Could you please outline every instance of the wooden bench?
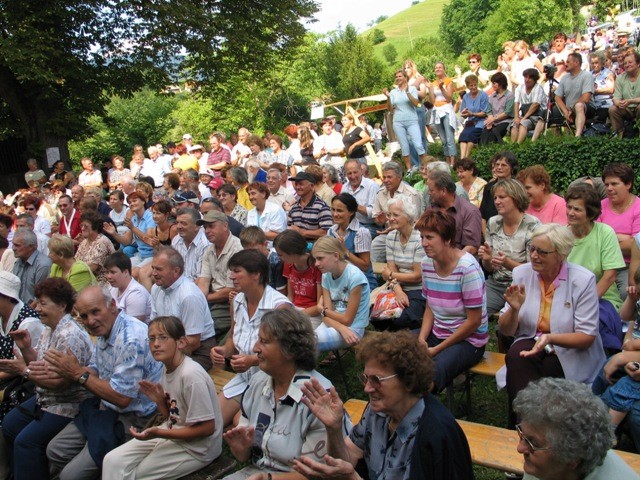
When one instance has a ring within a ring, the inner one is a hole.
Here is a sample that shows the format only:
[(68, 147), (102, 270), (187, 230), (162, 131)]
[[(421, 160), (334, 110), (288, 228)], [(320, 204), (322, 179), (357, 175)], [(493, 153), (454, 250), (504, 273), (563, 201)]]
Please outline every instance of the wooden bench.
[[(464, 432), (469, 444), (472, 460), (474, 464), (516, 474), (523, 474), (523, 456), (516, 451), (519, 440), (517, 432), (498, 427), (490, 426), (461, 420), (457, 420)], [(358, 422), (362, 416), (367, 405), (366, 401), (354, 399), (349, 399), (344, 406), (346, 411), (350, 416), (354, 424)], [(640, 473), (640, 455), (622, 451), (615, 451), (634, 471)]]
[(213, 367), (209, 372), (210, 377), (212, 378), (216, 387), (217, 392), (220, 393), (222, 389), (231, 379), (235, 377), (235, 373), (227, 371), (221, 368), (217, 367)]

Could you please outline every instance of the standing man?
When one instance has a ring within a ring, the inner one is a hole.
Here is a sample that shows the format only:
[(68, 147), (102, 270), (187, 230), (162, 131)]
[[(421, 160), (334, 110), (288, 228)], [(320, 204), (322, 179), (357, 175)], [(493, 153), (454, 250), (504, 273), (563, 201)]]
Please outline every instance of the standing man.
[(145, 159), (139, 175), (152, 177), (154, 181), (154, 185), (158, 188), (163, 184), (164, 178), (164, 163), (156, 146), (151, 146), (147, 148), (149, 158)]
[(246, 145), (246, 141), (250, 133), (247, 128), (241, 127), (238, 131), (238, 141), (231, 151), (231, 164), (234, 166), (238, 166), (243, 167), (246, 161), (251, 154), (251, 149)]
[(185, 328), (187, 345), (182, 351), (208, 371), (213, 365), (210, 356), (211, 349), (216, 345), (214, 323), (205, 296), (195, 283), (184, 276), (184, 262), (182, 257), (173, 247), (164, 247), (155, 253), (152, 264), (152, 277), (155, 283), (151, 290), (151, 299), (152, 307), (151, 318), (161, 315), (173, 315), (181, 320)]
[(27, 305), (31, 305), (35, 298), (34, 291), (36, 284), (48, 277), (51, 267), (51, 260), (46, 256), (37, 250), (37, 238), (34, 232), (25, 228), (20, 228), (14, 234), (12, 247), (16, 260), (13, 269), (13, 274), (20, 278), (21, 283), (20, 292), (20, 300)]
[(231, 234), (227, 217), (224, 213), (212, 210), (196, 223), (202, 226), (210, 245), (205, 251), (202, 261), (202, 267), (196, 283), (208, 301), (211, 314), (215, 322), (216, 338), (217, 343), (221, 344), (231, 325), (230, 303), (229, 296), (233, 288), (233, 283), (230, 279), (227, 264), (230, 257), (237, 252), (243, 249), (240, 240)]
[(568, 55), (567, 62), (567, 74), (563, 76), (556, 90), (556, 105), (552, 114), (554, 116), (562, 115), (569, 124), (575, 124), (575, 137), (581, 137), (587, 118), (594, 117), (596, 112), (593, 100), (594, 82), (593, 76), (589, 71), (581, 70), (582, 58), (580, 54), (573, 52)]
[(373, 180), (364, 177), (359, 160), (351, 159), (345, 162), (344, 167), (344, 172), (348, 182), (343, 183), (342, 193), (347, 193), (351, 195), (356, 199), (358, 206), (356, 217), (360, 224), (369, 230), (373, 239), (377, 234), (377, 229), (373, 219), (373, 209), (377, 194), (380, 188)]
[[(89, 286), (81, 291), (75, 305), (82, 323), (91, 335), (97, 338), (89, 367), (81, 367), (74, 355), (52, 349), (46, 352), (45, 359), (52, 371), (65, 378), (78, 383), (95, 396), (83, 402), (80, 407), (80, 415), (48, 443), (47, 451), (52, 477), (64, 480), (92, 480), (100, 477), (103, 458), (108, 452), (131, 438), (130, 428), (143, 429), (156, 409), (155, 403), (141, 393), (139, 386), (140, 381), (159, 382), (162, 374), (162, 364), (154, 360), (150, 352), (147, 325), (119, 310), (108, 289), (98, 286)], [(121, 437), (118, 433), (118, 421), (122, 424)]]
[(329, 229), (333, 224), (332, 216), (329, 208), (326, 203), (319, 198), (315, 193), (315, 177), (309, 173), (301, 172), (294, 177), (290, 178), (293, 183), (299, 199), (290, 209), (287, 216), (287, 224), (290, 230), (294, 230), (300, 233), (303, 237), (309, 241), (313, 241), (325, 235)]
[(195, 208), (180, 208), (176, 213), (176, 222), (178, 235), (173, 238), (171, 245), (184, 259), (184, 276), (190, 280), (194, 281), (198, 278), (205, 250), (209, 247), (210, 244), (202, 227), (199, 226), (200, 214)]

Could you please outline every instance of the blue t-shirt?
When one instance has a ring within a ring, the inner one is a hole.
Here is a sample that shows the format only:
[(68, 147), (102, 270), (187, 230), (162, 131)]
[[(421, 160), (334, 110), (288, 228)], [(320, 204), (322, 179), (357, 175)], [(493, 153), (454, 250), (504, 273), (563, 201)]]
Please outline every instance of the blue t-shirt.
[[(154, 223), (152, 212), (147, 209), (144, 213), (141, 219), (140, 219), (134, 214), (131, 219), (133, 225), (137, 228), (146, 233), (148, 229), (156, 226), (155, 221)], [(141, 258), (145, 259), (153, 256), (154, 252), (153, 247), (143, 242), (138, 236), (134, 234), (134, 238), (138, 248), (138, 252)]]
[[(407, 121), (413, 120), (417, 121), (416, 107), (409, 99), (406, 91), (400, 91), (396, 86), (390, 93), (390, 99), (391, 103), (395, 108), (393, 118), (394, 122)], [(418, 99), (418, 90), (413, 86), (409, 86), (408, 91), (414, 99)]]
[(360, 269), (351, 264), (348, 264), (340, 277), (334, 279), (331, 273), (324, 273), (322, 276), (322, 287), (328, 290), (334, 307), (336, 311), (343, 313), (347, 310), (347, 306), (350, 299), (350, 293), (356, 286), (362, 286), (360, 301), (353, 323), (350, 327), (354, 329), (360, 328), (364, 328), (368, 325), (369, 319), (370, 290), (367, 278)]

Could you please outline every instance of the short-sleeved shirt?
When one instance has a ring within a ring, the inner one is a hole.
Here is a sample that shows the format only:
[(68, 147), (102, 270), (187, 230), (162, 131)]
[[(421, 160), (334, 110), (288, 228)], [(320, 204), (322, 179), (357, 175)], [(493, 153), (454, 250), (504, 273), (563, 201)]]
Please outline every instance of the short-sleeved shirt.
[(551, 194), (550, 198), (541, 208), (532, 207), (531, 203), (525, 212), (539, 219), (541, 223), (545, 224), (548, 223), (557, 223), (563, 225), (567, 225), (566, 206), (566, 201), (561, 197), (555, 194)]
[[(601, 201), (601, 213), (597, 221), (604, 223), (612, 227), (616, 234), (622, 234), (634, 236), (640, 232), (640, 198), (636, 197), (633, 201), (632, 205), (620, 214), (613, 211), (610, 205), (610, 201), (607, 197)], [(630, 257), (624, 256), (625, 263), (630, 263)]]
[[(539, 104), (541, 107), (545, 106), (547, 101), (547, 97), (543, 89), (537, 82), (528, 94), (525, 85), (520, 85), (516, 88), (514, 101), (519, 104), (520, 108), (524, 105), (535, 103)], [(521, 113), (526, 114), (526, 110)]]
[(201, 226), (188, 248), (182, 236), (177, 235), (172, 239), (171, 246), (179, 252), (184, 260), (184, 270), (183, 275), (189, 279), (195, 281), (199, 276), (201, 268), (203, 256), (210, 243), (205, 234), (204, 230)]
[[(502, 251), (506, 257), (519, 263), (525, 263), (529, 260), (527, 250), (529, 245), (534, 231), (540, 225), (540, 221), (536, 218), (525, 213), (516, 231), (510, 235), (505, 234), (504, 229), (504, 222), (501, 215), (497, 215), (491, 218), (487, 224), (486, 241), (492, 249), (494, 255)], [(492, 276), (494, 281), (502, 285), (507, 286), (511, 284), (512, 280), (512, 271), (504, 267), (498, 269), (493, 271)]]
[[(421, 242), (420, 232), (413, 230), (406, 245), (402, 245), (399, 230), (393, 230), (387, 235), (386, 242), (386, 258), (388, 262), (394, 262), (397, 268), (399, 273), (414, 273), (414, 264), (420, 264), (425, 254)], [(420, 281), (412, 284), (403, 282), (402, 287), (403, 291), (419, 290), (421, 285)]]
[(29, 258), (25, 261), (20, 258), (16, 258), (13, 269), (13, 274), (19, 277), (21, 281), (20, 292), (19, 299), (26, 304), (29, 304), (35, 297), (34, 290), (36, 284), (48, 277), (50, 272), (52, 263), (49, 258), (36, 250)]
[(354, 426), (349, 435), (350, 440), (363, 452), (368, 468), (369, 478), (381, 480), (397, 480), (409, 478), (412, 451), (421, 416), (424, 410), (424, 403), (421, 399), (415, 404), (403, 418), (396, 428), (395, 432), (390, 433), (389, 428), (390, 417), (383, 413), (374, 413), (368, 405), (358, 425)]
[[(66, 314), (59, 322), (53, 332), (50, 327), (45, 327), (36, 346), (37, 360), (43, 360), (46, 351), (53, 349), (65, 353), (70, 350), (76, 358), (80, 366), (87, 366), (90, 362), (93, 346), (90, 338), (86, 330), (75, 322), (70, 315)], [(50, 413), (64, 417), (73, 418), (79, 413), (79, 403), (92, 395), (80, 385), (74, 383), (62, 390), (53, 390), (36, 386), (38, 401), (44, 410)]]
[(308, 308), (317, 305), (318, 301), (317, 286), (322, 282), (322, 272), (312, 263), (305, 271), (299, 271), (294, 264), (285, 263), (283, 269), (283, 276), (287, 279), (292, 290), (293, 300), (293, 304), (299, 308)]
[(347, 193), (353, 196), (356, 200), (359, 206), (364, 206), (367, 210), (367, 216), (359, 212), (356, 213), (356, 219), (362, 224), (372, 224), (373, 222), (372, 216), (377, 194), (380, 189), (379, 185), (369, 178), (363, 177), (359, 186), (354, 190), (348, 181), (344, 183), (342, 189), (342, 193)]
[(314, 230), (319, 229), (328, 230), (333, 224), (332, 216), (329, 208), (326, 203), (314, 194), (310, 201), (306, 206), (302, 207), (299, 200), (292, 206), (288, 213), (287, 222), (287, 226), (295, 226), (307, 230)]
[[(255, 426), (255, 432), (252, 449), (252, 464), (262, 469), (286, 472), (292, 471), (291, 461), (303, 454), (312, 460), (324, 463), (323, 457), (326, 453), (326, 427), (302, 402), (303, 394), (301, 389), (305, 382), (315, 377), (326, 390), (330, 389), (332, 383), (316, 371), (297, 370), (285, 395), (280, 398), (275, 398), (272, 377), (261, 371), (255, 374), (243, 396), (239, 426)], [(343, 426), (343, 435), (347, 434), (349, 425), (345, 419)]]
[[(591, 232), (582, 238), (576, 238), (572, 249), (567, 259), (568, 261), (582, 266), (591, 271), (596, 276), (596, 282), (600, 280), (605, 270), (625, 268), (625, 264), (616, 235), (612, 228), (608, 225), (598, 222), (594, 222)], [(612, 303), (618, 311), (621, 307), (622, 301), (615, 282), (614, 282), (605, 293), (602, 298)]]
[(180, 445), (193, 456), (201, 459), (205, 462), (212, 461), (220, 455), (222, 448), (222, 433), (223, 425), (221, 412), (217, 397), (215, 386), (210, 376), (202, 367), (189, 357), (185, 357), (183, 361), (171, 374), (164, 367), (161, 383), (170, 404), (169, 417), (161, 428), (181, 429), (204, 421), (215, 420), (215, 431), (210, 435), (187, 441), (179, 441)]
[[(146, 233), (148, 229), (156, 227), (155, 221), (153, 220), (153, 216), (151, 210), (145, 210), (141, 218), (136, 215), (135, 213), (131, 218), (132, 225), (141, 231)], [(153, 247), (143, 242), (141, 238), (134, 234), (133, 236), (136, 242), (139, 256), (144, 259), (153, 256), (154, 252)]]
[(497, 91), (488, 97), (490, 109), (490, 113), (495, 116), (496, 116), (502, 113), (506, 113), (507, 117), (496, 124), (509, 123), (514, 115), (514, 96), (512, 92), (507, 90), (500, 96)]
[(422, 262), (423, 295), (434, 316), (434, 322), (432, 332), (438, 339), (446, 339), (458, 329), (467, 319), (466, 308), (481, 308), (481, 326), (465, 340), (475, 347), (483, 347), (488, 341), (488, 322), (486, 308), (486, 291), (484, 275), (480, 266), (474, 257), (468, 253), (464, 253), (448, 277), (440, 277), (436, 272), (433, 260), (426, 255)]
[(102, 337), (97, 338), (89, 367), (96, 371), (100, 379), (108, 381), (111, 388), (118, 393), (132, 399), (128, 406), (121, 408), (105, 400), (100, 401), (104, 407), (123, 413), (131, 412), (141, 416), (149, 416), (156, 408), (156, 404), (140, 392), (139, 387), (140, 380), (147, 380), (155, 383), (159, 382), (162, 374), (162, 363), (155, 360), (151, 354), (148, 342), (148, 329), (147, 325), (121, 311), (115, 321), (108, 338)]
[(396, 195), (401, 194), (410, 198), (413, 203), (416, 207), (418, 212), (422, 211), (422, 201), (419, 192), (405, 182), (401, 182), (393, 196), (391, 196), (387, 188), (380, 188), (377, 194), (372, 213), (374, 218), (381, 212), (389, 213), (388, 201)]
[(210, 280), (210, 291), (215, 292), (224, 288), (233, 288), (233, 283), (229, 277), (229, 272), (227, 266), (229, 259), (236, 253), (242, 250), (242, 245), (239, 239), (229, 233), (227, 240), (219, 256), (216, 253), (216, 246), (212, 243), (205, 251), (202, 260), (202, 267), (200, 273), (199, 278), (205, 278)]
[(322, 275), (322, 287), (328, 291), (334, 308), (338, 312), (342, 313), (346, 312), (350, 297), (351, 291), (356, 287), (361, 286), (360, 302), (353, 322), (349, 327), (353, 329), (365, 329), (369, 322), (370, 291), (368, 281), (363, 272), (357, 267), (352, 264), (347, 264), (343, 272), (339, 277), (334, 279), (332, 274), (328, 272)]
[(629, 79), (627, 73), (625, 72), (618, 76), (615, 80), (615, 85), (614, 94), (613, 98), (617, 100), (636, 98), (640, 95), (640, 77), (637, 77), (635, 81), (633, 82)]
[(257, 226), (266, 232), (270, 231), (279, 233), (287, 229), (287, 215), (281, 205), (268, 200), (265, 204), (262, 214), (259, 214), (257, 208), (253, 208), (248, 211), (246, 224), (249, 226)]
[(360, 135), (363, 131), (361, 127), (356, 127), (349, 132), (343, 135), (343, 142), (345, 149), (345, 153), (348, 158), (362, 158), (366, 156), (366, 151), (364, 145), (357, 146), (350, 154), (348, 149), (355, 143), (362, 139)]
[(408, 91), (401, 91), (396, 87), (389, 92), (391, 105), (393, 106), (393, 122), (410, 121), (417, 121), (417, 115), (416, 106), (408, 99), (407, 92), (415, 99), (419, 99), (417, 89), (413, 86), (408, 86)]
[(132, 278), (123, 293), (119, 294), (117, 286), (110, 288), (112, 296), (116, 302), (117, 307), (131, 317), (142, 318), (145, 323), (150, 322), (151, 308), (151, 298), (149, 292), (138, 282)]
[(151, 290), (152, 318), (161, 315), (167, 316), (172, 315), (180, 319), (184, 326), (186, 335), (200, 335), (201, 342), (215, 336), (214, 324), (206, 298), (202, 292), (193, 281), (183, 275), (170, 286), (166, 288), (154, 285)]
[(593, 106), (593, 102), (594, 80), (593, 75), (588, 71), (582, 70), (574, 76), (568, 72), (562, 77), (556, 90), (556, 95), (562, 97), (567, 107), (572, 108), (574, 107), (580, 97), (585, 93), (591, 93), (592, 95), (588, 105)]
[(227, 148), (222, 147), (215, 151), (211, 151), (207, 159), (207, 166), (215, 165), (220, 163), (224, 163), (231, 164), (231, 151)]
[(78, 183), (80, 186), (102, 184), (103, 182), (102, 175), (100, 170), (95, 169), (90, 173), (84, 170), (79, 174), (78, 179)]

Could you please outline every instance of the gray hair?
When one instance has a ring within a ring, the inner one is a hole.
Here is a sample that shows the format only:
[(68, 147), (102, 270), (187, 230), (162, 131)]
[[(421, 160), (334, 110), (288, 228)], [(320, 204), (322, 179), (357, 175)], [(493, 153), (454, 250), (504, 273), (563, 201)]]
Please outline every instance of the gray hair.
[(128, 175), (123, 175), (121, 178), (121, 185), (131, 185), (134, 187), (136, 186), (137, 182), (137, 181), (130, 176)]
[(552, 244), (558, 254), (565, 260), (570, 253), (573, 247), (575, 239), (574, 235), (568, 227), (555, 223), (550, 223), (546, 224), (543, 224), (537, 228), (531, 236), (531, 240), (540, 236), (546, 236)]
[(264, 314), (261, 321), (260, 328), (273, 339), (277, 341), (284, 356), (291, 359), (298, 369), (307, 370), (312, 370), (316, 368), (317, 348), (317, 341), (309, 317), (303, 312), (293, 308), (273, 309)]
[(584, 478), (603, 462), (608, 450), (613, 446), (614, 437), (611, 427), (611, 419), (607, 408), (600, 398), (594, 395), (589, 387), (581, 383), (569, 380), (556, 378), (543, 378), (530, 384), (518, 393), (513, 403), (514, 411), (518, 414), (522, 421), (543, 432), (552, 449), (553, 455), (563, 463), (579, 462), (577, 469), (580, 478)]
[(402, 178), (404, 173), (403, 170), (402, 166), (400, 166), (397, 162), (393, 161), (389, 161), (382, 166), (382, 170), (383, 172), (388, 171), (392, 171), (400, 178)]
[(190, 216), (194, 224), (199, 220), (201, 219), (200, 213), (195, 209), (190, 207), (185, 207), (178, 209), (176, 212), (176, 218), (182, 215), (186, 215)]
[(274, 172), (278, 174), (278, 177), (281, 181), (282, 177), (282, 172), (277, 168), (269, 168), (267, 172), (268, 173), (272, 173)]
[(325, 164), (322, 168), (326, 171), (330, 178), (331, 182), (336, 183), (340, 183), (340, 181), (337, 170), (334, 166), (329, 164)]
[(389, 199), (387, 203), (387, 208), (395, 204), (401, 204), (403, 213), (404, 213), (411, 223), (413, 223), (417, 220), (418, 216), (418, 210), (414, 202), (408, 196), (401, 194), (396, 194), (393, 198)]
[(260, 165), (258, 161), (254, 159), (250, 159), (252, 160), (248, 160), (245, 165), (245, 168), (260, 168)]
[(29, 158), (27, 161), (27, 165), (36, 165), (37, 167), (37, 160), (34, 158)]
[(446, 162), (442, 161), (435, 161), (431, 162), (426, 165), (427, 169), (427, 171), (430, 175), (431, 172), (440, 171), (447, 173), (451, 175), (450, 167), (449, 166)]
[(589, 59), (593, 58), (597, 58), (601, 63), (604, 68), (605, 64), (605, 56), (603, 51), (594, 51), (589, 54)]
[(175, 268), (179, 268), (181, 275), (184, 271), (184, 260), (181, 254), (177, 250), (172, 247), (168, 246), (164, 246), (157, 249), (154, 254), (154, 258), (157, 258), (162, 255), (166, 256), (171, 267)]
[(245, 169), (241, 167), (234, 167), (229, 170), (229, 174), (235, 182), (242, 185), (248, 182), (248, 177), (247, 173)]
[(33, 230), (34, 226), (35, 226), (35, 222), (34, 218), (31, 215), (24, 213), (16, 216), (16, 219), (24, 219), (30, 228)]
[(199, 172), (192, 168), (188, 168), (190, 169), (186, 169), (183, 173), (185, 176), (191, 180), (195, 181), (199, 179)]
[(37, 247), (37, 236), (33, 231), (26, 228), (18, 228), (15, 232), (13, 238), (21, 238), (25, 246), (32, 246)]
[(456, 185), (452, 178), (448, 166), (446, 171), (436, 170), (429, 173), (428, 178), (434, 182), (434, 186), (439, 190), (445, 190), (449, 193), (455, 194), (456, 190)]

